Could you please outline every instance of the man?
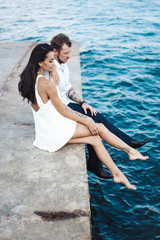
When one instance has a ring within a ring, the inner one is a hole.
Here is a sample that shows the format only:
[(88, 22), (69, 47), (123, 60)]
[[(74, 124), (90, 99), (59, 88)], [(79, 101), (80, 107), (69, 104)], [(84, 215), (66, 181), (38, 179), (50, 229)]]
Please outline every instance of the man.
[[(51, 39), (51, 44), (54, 48), (55, 62), (55, 67), (58, 73), (59, 80), (57, 76), (56, 81), (60, 94), (61, 99), (64, 104), (69, 106), (71, 109), (83, 114), (85, 114), (93, 119), (95, 122), (102, 123), (113, 133), (133, 148), (137, 148), (142, 146), (147, 143), (150, 139), (146, 139), (142, 141), (138, 141), (133, 139), (110, 123), (104, 116), (97, 112), (86, 102), (76, 93), (69, 80), (69, 73), (68, 69), (67, 62), (70, 57), (71, 49), (72, 44), (70, 38), (63, 34), (59, 34)], [(87, 168), (89, 171), (93, 172), (98, 176), (102, 178), (112, 178), (112, 175), (105, 170), (102, 166), (102, 164), (96, 155), (93, 148), (88, 144), (89, 158)], [(44, 74), (49, 78), (48, 73)], [(70, 100), (74, 101), (76, 103), (71, 103)], [(54, 79), (55, 81), (55, 74)]]

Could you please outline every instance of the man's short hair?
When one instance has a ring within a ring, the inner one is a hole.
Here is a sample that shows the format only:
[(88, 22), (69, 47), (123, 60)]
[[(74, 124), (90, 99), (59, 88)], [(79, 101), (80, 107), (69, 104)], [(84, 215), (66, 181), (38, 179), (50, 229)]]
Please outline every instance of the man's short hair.
[(52, 38), (51, 43), (51, 44), (55, 50), (56, 49), (58, 52), (63, 48), (61, 47), (65, 44), (69, 47), (73, 46), (72, 45), (71, 41), (68, 36), (67, 36), (64, 34), (61, 33), (57, 35)]

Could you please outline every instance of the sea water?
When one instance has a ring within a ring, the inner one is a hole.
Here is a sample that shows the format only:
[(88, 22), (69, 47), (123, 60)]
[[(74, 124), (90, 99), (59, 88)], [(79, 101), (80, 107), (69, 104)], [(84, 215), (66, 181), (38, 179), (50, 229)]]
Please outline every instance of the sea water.
[(56, 34), (62, 32), (68, 35), (73, 40), (79, 42), (81, 55), (81, 65), (83, 88), (83, 98), (106, 117), (110, 122), (135, 139), (141, 140), (147, 137), (151, 139), (149, 143), (144, 146), (139, 150), (145, 155), (149, 155), (148, 161), (129, 161), (126, 154), (107, 145), (105, 145), (110, 154), (117, 165), (129, 179), (131, 183), (136, 185), (137, 191), (129, 190), (123, 186), (116, 184), (111, 180), (103, 180), (88, 171), (91, 200), (92, 220), (92, 239), (99, 240), (135, 240), (139, 239), (146, 240), (160, 239), (160, 169), (159, 164), (160, 156), (159, 152), (160, 148), (160, 35), (160, 2), (157, 0), (136, 0), (132, 1), (126, 0), (78, 0), (53, 1), (29, 0), (0, 0), (0, 42), (27, 41), (49, 41)]

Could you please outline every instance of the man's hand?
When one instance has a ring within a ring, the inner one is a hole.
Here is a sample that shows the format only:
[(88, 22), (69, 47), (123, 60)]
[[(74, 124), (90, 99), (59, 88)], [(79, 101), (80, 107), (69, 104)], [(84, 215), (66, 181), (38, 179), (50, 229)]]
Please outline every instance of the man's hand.
[(72, 86), (66, 94), (67, 97), (73, 101), (77, 102), (80, 106), (81, 104), (82, 109), (83, 109), (85, 114), (87, 114), (87, 109), (90, 110), (91, 114), (92, 117), (94, 115), (95, 117), (97, 113), (90, 105), (83, 101), (81, 97), (79, 97), (79, 96), (75, 91)]
[(95, 109), (91, 108), (93, 107), (91, 106), (85, 102), (81, 105), (81, 106), (84, 111), (85, 114), (87, 114), (87, 109), (90, 110), (91, 114), (92, 117), (94, 115), (95, 117), (97, 113)]

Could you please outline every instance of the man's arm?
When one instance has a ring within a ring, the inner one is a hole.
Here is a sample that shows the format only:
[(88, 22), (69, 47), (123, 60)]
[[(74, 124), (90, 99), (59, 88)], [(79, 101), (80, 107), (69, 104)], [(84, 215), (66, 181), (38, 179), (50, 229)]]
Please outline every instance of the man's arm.
[(88, 104), (84, 101), (83, 100), (76, 92), (73, 88), (74, 87), (71, 87), (66, 94), (68, 98), (75, 102), (77, 102), (83, 109), (85, 114), (87, 114), (87, 109), (89, 109), (91, 113), (92, 117), (94, 114), (95, 116), (97, 112)]
[(68, 98), (75, 102), (76, 102), (81, 105), (82, 101), (83, 102), (82, 98), (80, 98), (80, 97), (75, 91), (73, 88), (72, 86), (66, 94)]

